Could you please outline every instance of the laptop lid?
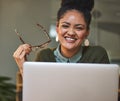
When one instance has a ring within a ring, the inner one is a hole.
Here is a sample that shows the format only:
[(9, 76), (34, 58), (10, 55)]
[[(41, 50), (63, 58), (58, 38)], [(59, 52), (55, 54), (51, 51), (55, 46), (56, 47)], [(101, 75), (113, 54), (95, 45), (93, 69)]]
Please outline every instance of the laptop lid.
[(118, 65), (112, 64), (96, 64), (70, 63), (57, 63), (39, 62), (25, 62), (24, 64), (23, 77), (23, 101), (117, 101), (118, 99), (118, 80), (119, 74), (118, 69)]

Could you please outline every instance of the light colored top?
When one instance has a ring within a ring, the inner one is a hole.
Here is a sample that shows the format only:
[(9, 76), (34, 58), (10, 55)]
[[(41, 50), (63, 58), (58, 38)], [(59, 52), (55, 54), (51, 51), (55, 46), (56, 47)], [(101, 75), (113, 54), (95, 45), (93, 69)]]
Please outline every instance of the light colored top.
[(82, 47), (81, 47), (79, 52), (78, 50), (78, 53), (73, 56), (74, 57), (68, 58), (65, 57), (61, 54), (60, 49), (60, 45), (57, 45), (59, 46), (55, 49), (57, 50), (54, 50), (54, 53), (56, 61), (57, 62), (71, 63), (77, 63), (80, 59), (82, 56)]

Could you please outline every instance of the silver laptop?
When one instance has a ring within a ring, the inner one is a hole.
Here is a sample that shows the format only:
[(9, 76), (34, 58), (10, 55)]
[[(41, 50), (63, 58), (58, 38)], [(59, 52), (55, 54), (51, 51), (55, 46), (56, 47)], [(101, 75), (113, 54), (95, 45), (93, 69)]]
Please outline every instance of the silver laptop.
[(114, 64), (97, 64), (71, 63), (57, 63), (39, 62), (25, 62), (24, 64), (23, 77), (23, 101), (118, 101), (118, 85), (119, 69), (118, 65)]

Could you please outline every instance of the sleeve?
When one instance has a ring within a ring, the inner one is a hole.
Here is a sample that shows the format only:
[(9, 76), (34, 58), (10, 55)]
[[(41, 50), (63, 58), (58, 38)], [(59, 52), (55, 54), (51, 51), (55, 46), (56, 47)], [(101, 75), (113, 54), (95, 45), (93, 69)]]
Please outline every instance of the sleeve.
[(48, 62), (55, 62), (55, 59), (54, 54), (52, 49), (48, 48), (46, 49), (44, 49), (38, 52), (36, 56), (35, 61)]
[(96, 55), (96, 61), (99, 63), (108, 63), (109, 64), (110, 63), (108, 55), (106, 50), (104, 50), (106, 49), (100, 46), (96, 46), (94, 52), (95, 57)]

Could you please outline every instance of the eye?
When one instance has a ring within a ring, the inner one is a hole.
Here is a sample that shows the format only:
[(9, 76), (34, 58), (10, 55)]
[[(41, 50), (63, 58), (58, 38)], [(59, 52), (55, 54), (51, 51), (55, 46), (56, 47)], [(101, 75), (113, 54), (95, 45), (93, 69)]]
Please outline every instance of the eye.
[(84, 27), (83, 27), (79, 26), (81, 27), (76, 27), (76, 30), (81, 31), (79, 30), (84, 30)]
[(63, 28), (68, 28), (70, 26), (68, 25), (62, 25)]

